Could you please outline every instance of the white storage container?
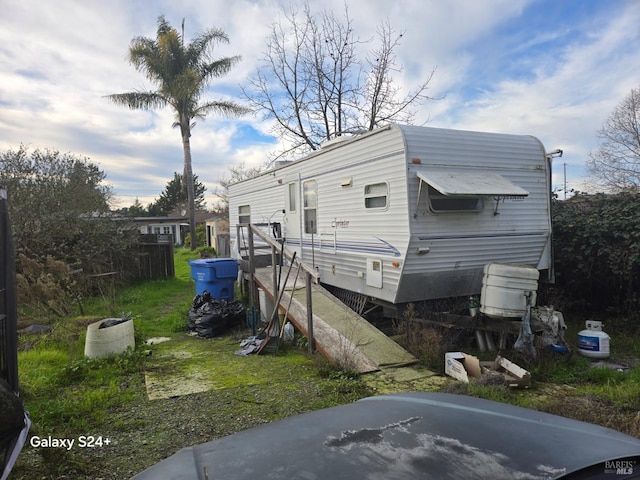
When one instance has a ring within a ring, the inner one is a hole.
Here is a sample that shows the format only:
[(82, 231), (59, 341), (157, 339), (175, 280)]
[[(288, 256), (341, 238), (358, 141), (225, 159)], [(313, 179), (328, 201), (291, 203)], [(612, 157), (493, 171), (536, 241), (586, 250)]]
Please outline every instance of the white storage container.
[(99, 328), (102, 323), (109, 320), (120, 320), (107, 318), (88, 325), (85, 346), (85, 355), (90, 358), (100, 357), (116, 353), (123, 353), (129, 348), (135, 348), (135, 342), (133, 321), (129, 320), (106, 328)]
[(258, 288), (259, 305), (260, 313), (260, 318), (263, 323), (268, 323), (275, 307), (275, 303), (273, 299), (269, 297), (266, 293), (262, 288)]
[(535, 307), (538, 283), (539, 271), (534, 267), (523, 265), (496, 263), (490, 263), (484, 266), (482, 286), (480, 312), (490, 317), (499, 318), (521, 318), (525, 315), (527, 302), (526, 293), (532, 292), (531, 305)]

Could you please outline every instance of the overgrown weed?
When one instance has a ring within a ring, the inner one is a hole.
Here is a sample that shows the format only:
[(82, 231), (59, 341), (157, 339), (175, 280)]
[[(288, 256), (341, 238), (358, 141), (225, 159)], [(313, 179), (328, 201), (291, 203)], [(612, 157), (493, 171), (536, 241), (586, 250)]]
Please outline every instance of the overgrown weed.
[(446, 329), (420, 323), (418, 320), (419, 314), (414, 305), (410, 303), (404, 313), (404, 318), (394, 322), (394, 332), (397, 337), (399, 342), (425, 366), (437, 372), (444, 372), (444, 356), (446, 352), (456, 348), (456, 340), (458, 336), (452, 332)]

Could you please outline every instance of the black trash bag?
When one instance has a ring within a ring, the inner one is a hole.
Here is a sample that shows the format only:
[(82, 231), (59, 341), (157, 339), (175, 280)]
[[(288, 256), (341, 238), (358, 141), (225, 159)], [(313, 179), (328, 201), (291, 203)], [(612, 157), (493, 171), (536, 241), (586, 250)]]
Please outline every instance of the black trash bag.
[(202, 295), (196, 295), (192, 301), (192, 305), (188, 313), (187, 324), (188, 330), (194, 331), (196, 327), (196, 321), (202, 314), (201, 310), (211, 299), (210, 293), (205, 290)]
[(205, 290), (201, 295), (196, 295), (193, 300), (191, 310), (194, 311), (198, 309), (204, 305), (205, 304), (211, 301), (212, 299), (210, 292), (209, 292)]
[(187, 328), (190, 332), (195, 330), (196, 320), (198, 319), (198, 315), (196, 311), (192, 310), (191, 309), (188, 313), (187, 320)]
[(188, 314), (187, 323), (188, 329), (193, 332), (202, 337), (209, 338), (220, 335), (233, 328), (241, 324), (244, 320), (246, 314), (244, 305), (238, 301), (229, 301), (212, 298), (208, 291), (204, 291), (201, 295), (197, 295), (192, 302), (192, 306)]
[(126, 322), (130, 320), (130, 318), (123, 318), (119, 319), (115, 318), (111, 318), (111, 319), (106, 320), (100, 324), (98, 328), (101, 329), (107, 328)]

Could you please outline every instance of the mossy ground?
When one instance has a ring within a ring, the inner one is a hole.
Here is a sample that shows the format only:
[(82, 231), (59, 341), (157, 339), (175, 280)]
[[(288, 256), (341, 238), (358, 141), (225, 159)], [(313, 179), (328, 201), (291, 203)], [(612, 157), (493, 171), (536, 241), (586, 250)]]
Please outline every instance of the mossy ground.
[[(100, 448), (46, 449), (27, 446), (20, 455), (11, 479), (117, 479), (128, 478), (183, 448), (296, 414), (351, 402), (369, 395), (415, 390), (446, 390), (530, 407), (597, 423), (640, 437), (640, 368), (624, 373), (603, 369), (591, 370), (589, 361), (576, 355), (543, 359), (529, 368), (534, 377), (533, 387), (526, 391), (478, 382), (464, 384), (417, 367), (393, 370), (359, 376), (332, 368), (320, 356), (309, 356), (303, 351), (288, 344), (275, 355), (241, 357), (233, 353), (250, 331), (242, 329), (214, 339), (191, 337), (185, 333), (186, 317), (194, 292), (186, 260), (193, 254), (183, 251), (176, 254), (176, 278), (134, 285), (115, 293), (113, 297), (94, 299), (85, 303), (85, 316), (59, 320), (48, 334), (22, 337), (19, 364), (22, 397), (33, 421), (31, 434), (43, 437), (74, 438), (91, 435), (109, 438), (111, 443)], [(86, 325), (98, 318), (117, 316), (121, 312), (131, 312), (136, 328), (137, 350), (125, 354), (94, 360), (84, 359), (83, 348)], [(419, 342), (432, 369), (441, 374), (442, 350), (450, 344), (437, 335), (422, 336)], [(149, 398), (148, 381), (149, 376), (168, 387), (209, 383), (207, 388), (159, 395), (155, 400)], [(146, 346), (145, 339), (158, 336), (168, 337), (170, 341)], [(630, 341), (629, 354), (637, 354), (637, 342)]]
[(206, 339), (183, 334), (176, 335), (169, 340), (151, 347), (152, 356), (148, 359), (145, 371), (148, 395), (152, 399), (163, 398), (205, 391), (232, 388), (239, 385), (254, 386), (275, 383), (292, 390), (292, 383), (317, 377), (317, 370), (309, 359), (301, 352), (290, 347), (281, 348), (277, 355), (259, 355), (239, 356), (234, 353), (241, 348), (239, 338), (250, 333), (241, 330), (232, 335)]
[[(295, 414), (350, 402), (371, 394), (372, 390), (356, 377), (323, 375), (322, 360), (292, 346), (281, 348), (277, 355), (241, 357), (233, 353), (250, 331), (242, 329), (211, 339), (188, 336), (185, 330), (187, 313), (194, 295), (194, 287), (187, 260), (198, 255), (184, 249), (176, 252), (176, 278), (140, 283), (83, 302), (84, 315), (54, 322), (49, 333), (20, 337), (19, 365), (22, 398), (33, 422), (30, 433), (39, 437), (76, 438), (91, 435), (110, 439), (110, 444), (95, 448), (74, 448), (70, 450), (33, 447), (27, 443), (11, 475), (11, 479), (121, 479), (130, 477), (182, 448)], [(137, 347), (135, 351), (94, 360), (83, 358), (86, 326), (99, 318), (119, 316), (130, 312), (134, 322)], [(175, 390), (149, 399), (147, 375)], [(147, 346), (146, 339), (162, 336), (171, 340)], [(174, 391), (181, 385), (191, 387), (191, 392)]]

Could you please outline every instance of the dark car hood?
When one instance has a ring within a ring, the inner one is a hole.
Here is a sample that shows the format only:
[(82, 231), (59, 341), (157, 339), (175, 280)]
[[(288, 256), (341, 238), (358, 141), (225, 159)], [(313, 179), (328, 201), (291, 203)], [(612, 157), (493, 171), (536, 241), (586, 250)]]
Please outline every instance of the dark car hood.
[[(138, 480), (179, 479), (358, 479), (502, 479), (515, 480), (559, 478), (593, 464), (599, 471), (617, 464), (603, 464), (609, 460), (636, 457), (621, 466), (633, 466), (640, 457), (640, 440), (606, 428), (515, 406), (466, 396), (435, 393), (408, 393), (370, 397), (351, 404), (295, 416), (182, 450), (134, 477)], [(627, 478), (615, 474), (612, 478)]]

